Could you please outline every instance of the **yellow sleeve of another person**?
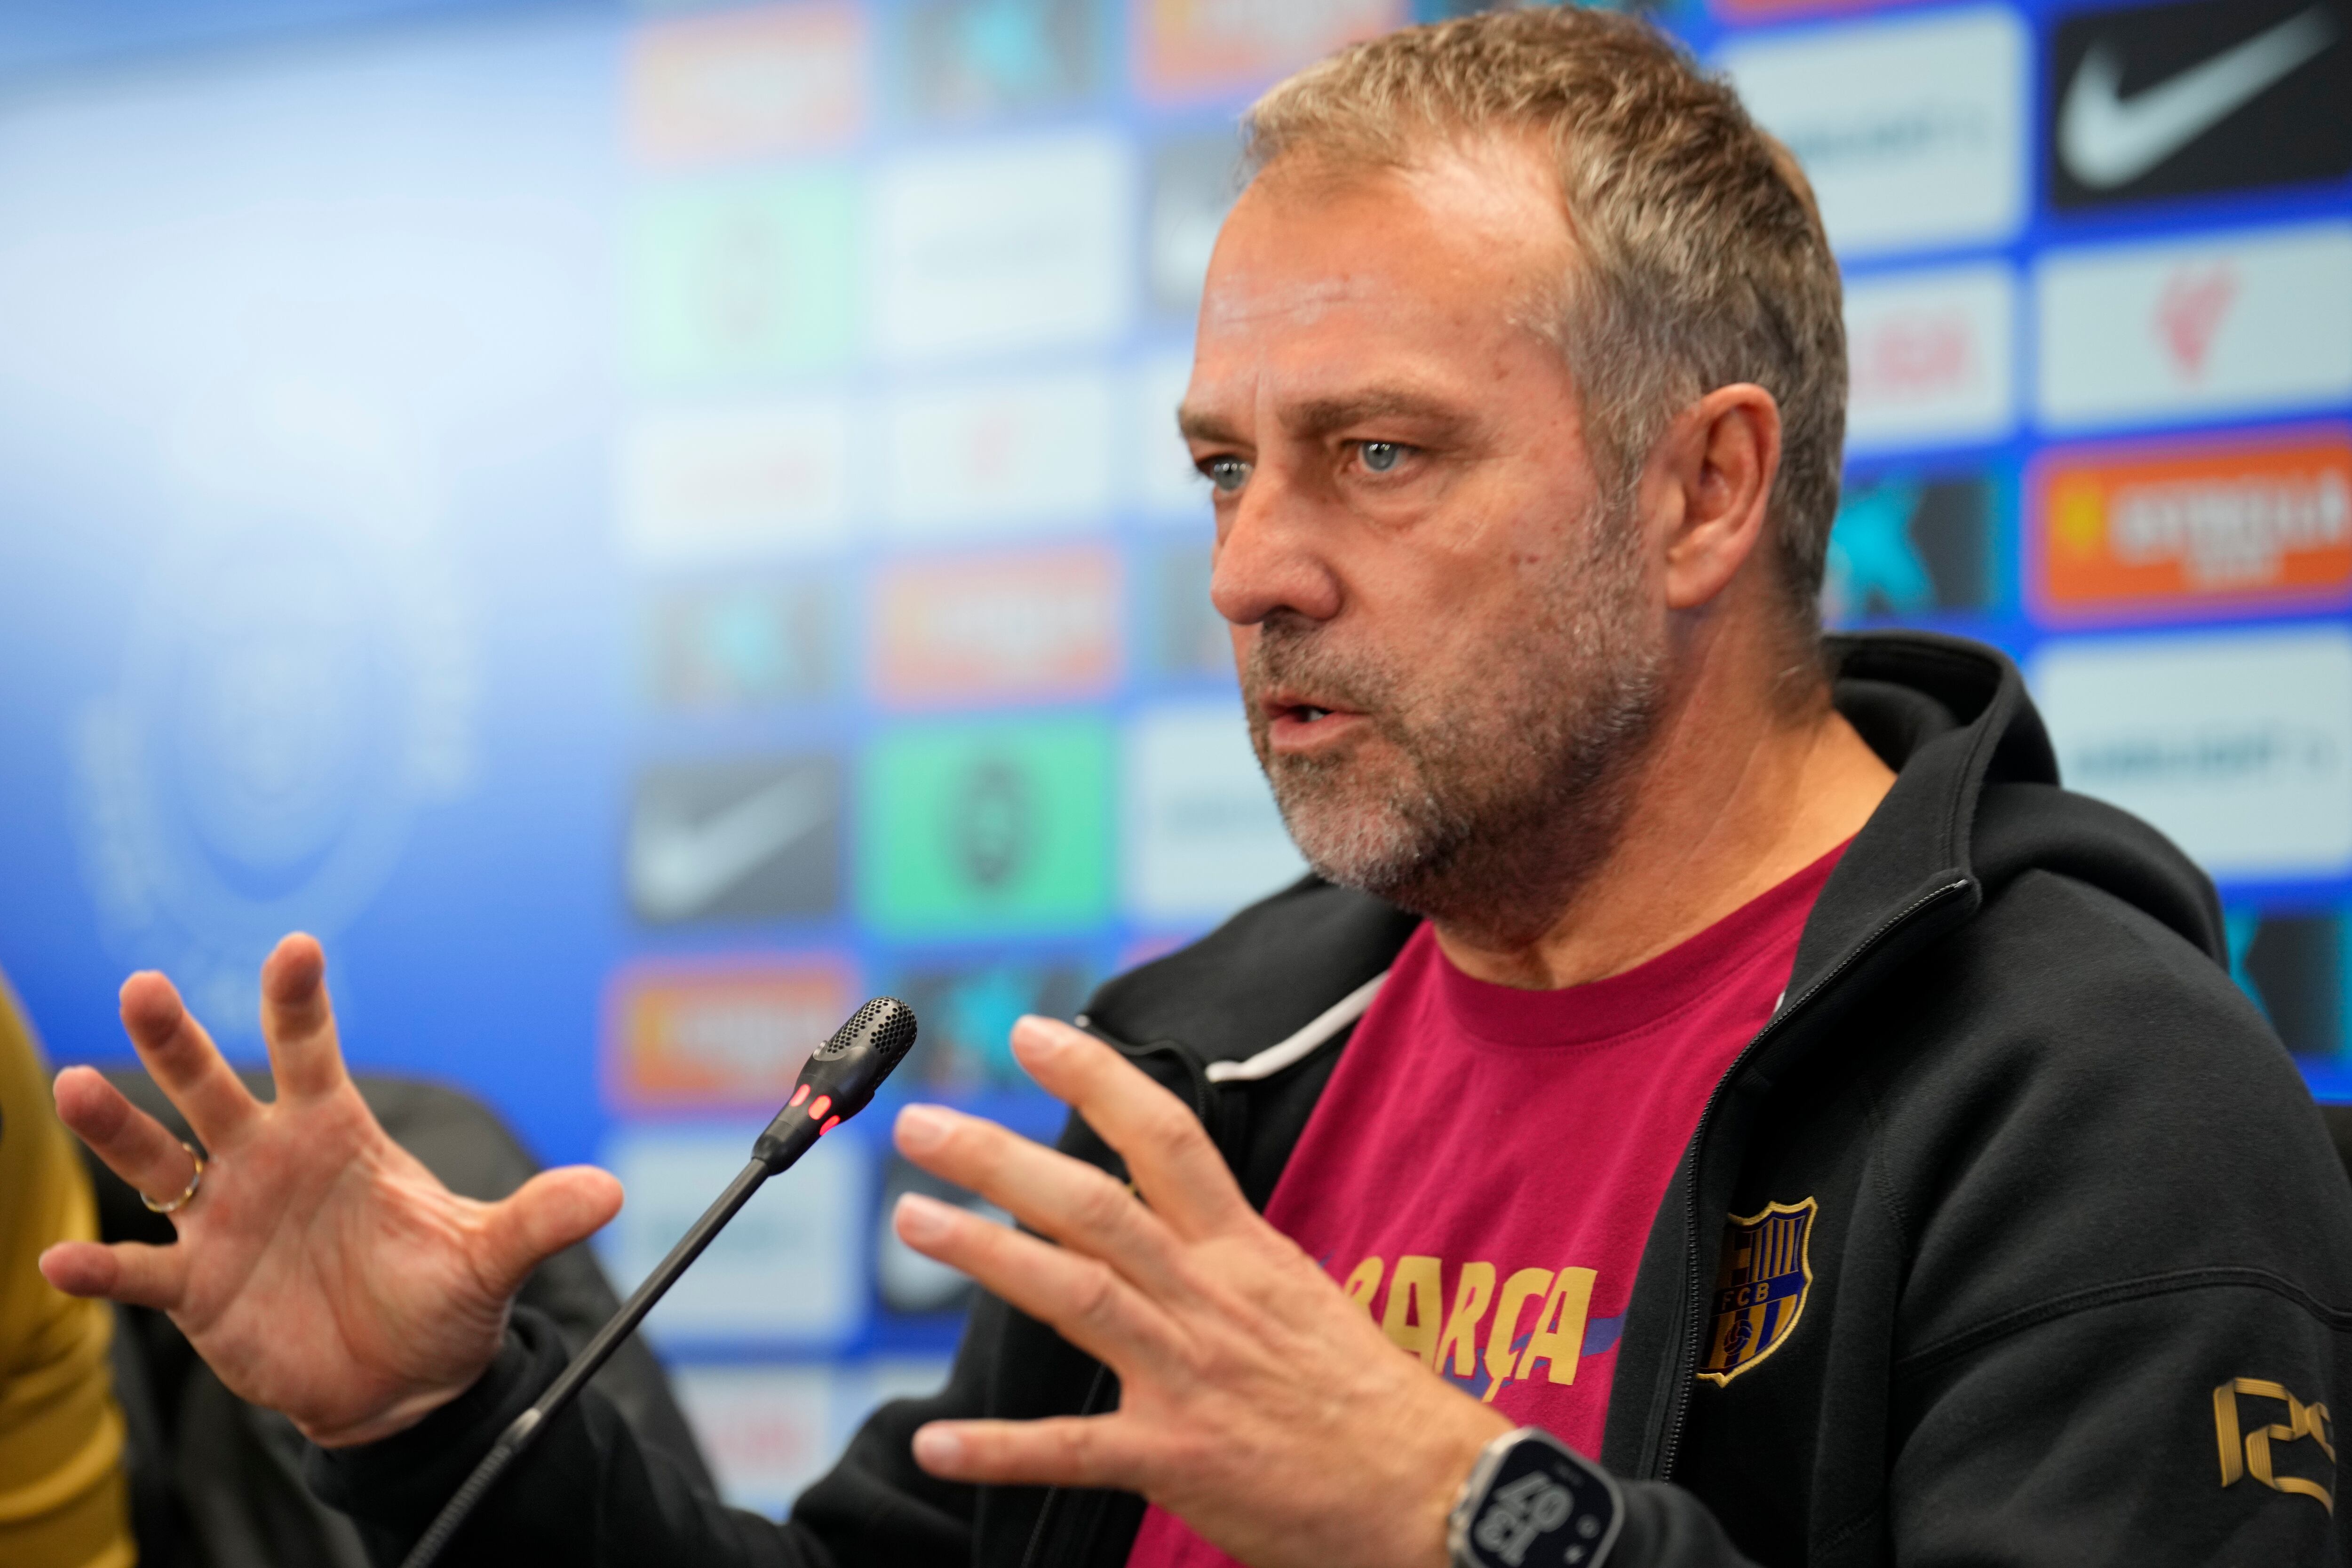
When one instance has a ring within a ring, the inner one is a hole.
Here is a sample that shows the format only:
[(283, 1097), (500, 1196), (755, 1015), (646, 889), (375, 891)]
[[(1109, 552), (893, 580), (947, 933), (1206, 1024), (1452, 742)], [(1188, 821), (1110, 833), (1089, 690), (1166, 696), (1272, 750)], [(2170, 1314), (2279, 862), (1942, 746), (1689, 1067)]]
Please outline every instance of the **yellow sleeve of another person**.
[(122, 1472), (123, 1423), (112, 1394), (108, 1352), (113, 1321), (105, 1302), (73, 1300), (50, 1288), (35, 1268), (39, 1252), (59, 1239), (96, 1237), (92, 1190), (68, 1133), (56, 1117), (44, 1062), (5, 979), (0, 979), (0, 1563), (11, 1568), (126, 1568), (135, 1561)]

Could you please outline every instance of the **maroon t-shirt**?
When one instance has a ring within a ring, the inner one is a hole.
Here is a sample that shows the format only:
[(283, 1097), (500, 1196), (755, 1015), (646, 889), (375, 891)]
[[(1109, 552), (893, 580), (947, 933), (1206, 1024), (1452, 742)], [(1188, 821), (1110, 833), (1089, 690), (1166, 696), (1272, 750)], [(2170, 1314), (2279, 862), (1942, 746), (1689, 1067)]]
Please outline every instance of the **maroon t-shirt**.
[[(1715, 1084), (1772, 1013), (1790, 979), (1801, 929), (1843, 846), (1667, 952), (1618, 976), (1555, 991), (1524, 991), (1472, 979), (1446, 960), (1426, 925), (1408, 941), (1338, 1065), (1268, 1204), (1266, 1218), (1314, 1257), (1402, 1349), (1522, 1425), (1540, 1426), (1590, 1456), (1600, 1448), (1623, 1317), (1651, 1223)], [(1156, 1506), (1148, 1511), (1128, 1568), (1216, 1568), (1232, 1561)]]

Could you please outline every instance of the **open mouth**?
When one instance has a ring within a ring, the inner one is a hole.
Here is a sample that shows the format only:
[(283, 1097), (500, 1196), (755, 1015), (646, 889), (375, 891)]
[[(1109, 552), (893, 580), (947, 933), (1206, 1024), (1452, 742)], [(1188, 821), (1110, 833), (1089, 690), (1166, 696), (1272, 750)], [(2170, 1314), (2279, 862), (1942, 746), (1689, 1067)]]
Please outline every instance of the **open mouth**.
[(1350, 710), (1337, 708), (1299, 694), (1276, 691), (1263, 698), (1263, 709), (1276, 745), (1285, 748), (1299, 745), (1352, 728), (1351, 722), (1364, 716)]

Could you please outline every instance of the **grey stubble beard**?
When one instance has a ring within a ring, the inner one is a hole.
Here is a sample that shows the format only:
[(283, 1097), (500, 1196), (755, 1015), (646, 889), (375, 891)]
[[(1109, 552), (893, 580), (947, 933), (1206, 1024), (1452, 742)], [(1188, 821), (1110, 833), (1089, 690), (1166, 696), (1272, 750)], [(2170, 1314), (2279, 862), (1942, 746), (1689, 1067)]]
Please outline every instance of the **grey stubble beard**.
[[(1666, 660), (1663, 635), (1644, 620), (1637, 531), (1631, 516), (1601, 515), (1583, 531), (1589, 542), (1540, 587), (1523, 624), (1490, 629), (1491, 645), (1416, 683), (1396, 657), (1341, 649), (1329, 630), (1286, 610), (1263, 622), (1241, 676), (1252, 739), (1293, 839), (1317, 873), (1423, 915), (1482, 945), (1519, 946), (1549, 929), (1615, 846), (1633, 802), (1633, 778), (1664, 706)], [(1260, 692), (1292, 686), (1364, 714), (1384, 759), (1358, 743), (1328, 759), (1274, 755)]]

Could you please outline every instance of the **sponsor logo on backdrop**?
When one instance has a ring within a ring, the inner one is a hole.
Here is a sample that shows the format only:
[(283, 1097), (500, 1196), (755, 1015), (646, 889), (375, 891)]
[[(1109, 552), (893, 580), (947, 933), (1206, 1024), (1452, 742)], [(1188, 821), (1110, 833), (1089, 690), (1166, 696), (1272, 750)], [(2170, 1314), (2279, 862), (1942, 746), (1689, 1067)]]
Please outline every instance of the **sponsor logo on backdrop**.
[(906, 394), (893, 403), (887, 416), (887, 514), (893, 534), (907, 540), (939, 541), (999, 534), (1062, 531), (1101, 523), (1115, 503), (1117, 400), (1112, 381), (1098, 372), (1076, 371), (951, 384)]
[[(754, 1203), (744, 1207), (650, 1315), (645, 1331), (663, 1349), (714, 1341), (835, 1345), (857, 1331), (866, 1316), (862, 1252), (876, 1160), (866, 1139), (849, 1130), (824, 1139), (793, 1169), (793, 1202)], [(625, 1125), (607, 1139), (599, 1162), (623, 1182), (629, 1202), (595, 1241), (609, 1276), (625, 1293), (646, 1277), (718, 1194), (741, 1172), (765, 1117), (736, 1123), (687, 1127)]]
[(2032, 683), (2069, 787), (2108, 800), (2150, 821), (2219, 879), (2337, 877), (2352, 867), (2352, 630), (2328, 625), (2137, 637), (2055, 638), (2042, 642), (2032, 662)]
[(1087, 0), (918, 0), (904, 19), (906, 86), (903, 94), (920, 117), (936, 121), (965, 121), (1067, 103), (1089, 96), (1097, 84), (1099, 43), (1097, 7)]
[(1009, 1034), (1015, 1021), (1027, 1013), (1068, 1019), (1081, 1011), (1096, 980), (1096, 966), (1080, 956), (1033, 956), (913, 963), (892, 982), (893, 993), (906, 1000), (922, 1021), (922, 1034), (901, 1076), (929, 1092), (962, 1094), (1027, 1087), (1030, 1079), (1011, 1054)]
[(856, 977), (845, 957), (807, 957), (646, 961), (623, 969), (608, 987), (605, 1023), (605, 1081), (609, 1103), (624, 1110), (725, 1108), (772, 1111), (789, 1095), (810, 1052), (830, 1036), (856, 1005)]
[(2075, 14), (2061, 21), (2051, 37), (2048, 163), (2051, 202), (2061, 210), (2233, 189), (2336, 179), (2352, 172), (2352, 5), (2346, 0), (2195, 0)]
[(1190, 383), (1192, 363), (1189, 352), (1160, 354), (1139, 363), (1132, 374), (1128, 402), (1130, 423), (1129, 454), (1132, 494), (1139, 508), (1155, 519), (1195, 523), (1205, 531), (1213, 512), (1208, 484), (1193, 465), (1189, 448), (1177, 429), (1176, 416)]
[(2008, 9), (1987, 7), (1733, 43), (1721, 57), (1750, 112), (1796, 153), (1811, 181), (1833, 247), (1843, 255), (2005, 239), (2018, 228), (2026, 205), (2028, 35), (2023, 22)]
[(618, 453), (617, 514), (622, 538), (630, 554), (647, 564), (688, 565), (823, 552), (850, 541), (851, 418), (845, 403), (812, 399), (750, 407), (680, 409), (642, 416), (626, 430)]
[(837, 1373), (831, 1365), (803, 1363), (788, 1365), (684, 1365), (668, 1369), (669, 1381), (726, 1503), (777, 1519), (787, 1513), (799, 1493), (830, 1468), (840, 1453), (835, 1438)]
[(2009, 487), (1992, 473), (1904, 469), (1848, 478), (1830, 541), (1822, 602), (1824, 618), (1835, 624), (1990, 608), (1993, 601), (1994, 550)]
[(2280, 410), (2352, 398), (2352, 224), (2325, 223), (2046, 253), (2037, 265), (2036, 289), (2040, 343), (2039, 403), (2043, 422), (2057, 428)]
[(857, 351), (861, 268), (857, 248), (856, 188), (846, 170), (818, 169), (731, 181), (721, 186), (667, 190), (643, 198), (635, 217), (628, 258), (633, 360), (641, 378), (661, 385), (716, 383), (811, 372), (845, 364)]
[(2352, 588), (2352, 432), (2336, 426), (2218, 444), (2172, 442), (2042, 453), (2035, 468), (2033, 528), (2028, 542), (2039, 604), (2052, 612), (2203, 613), (2246, 601), (2342, 600)]
[(736, 711), (820, 698), (836, 687), (841, 665), (840, 589), (825, 578), (807, 577), (785, 582), (669, 589), (655, 595), (644, 615), (645, 686), (649, 702), (661, 709), (701, 712)]
[(830, 755), (808, 754), (766, 759), (662, 765), (646, 769), (637, 781), (628, 826), (625, 867), (629, 902), (640, 920), (657, 924), (693, 921), (752, 921), (820, 916), (833, 911), (838, 900), (841, 787), (838, 764)]
[(2015, 424), (2015, 289), (2013, 274), (2003, 265), (1979, 266), (1870, 277), (1847, 283), (1844, 300), (1850, 376), (1847, 445), (1852, 451), (1993, 441), (2004, 437)]
[(1106, 690), (1118, 678), (1121, 585), (1118, 556), (1109, 549), (1092, 547), (951, 561), (902, 562), (887, 567), (878, 585), (876, 621), (877, 685), (885, 697), (902, 702), (1087, 695)]
[(1253, 751), (1237, 698), (1229, 698), (1148, 708), (1129, 725), (1125, 769), (1127, 903), (1139, 921), (1167, 924), (1206, 924), (1303, 875), (1306, 867), (1286, 830)]
[(884, 169), (876, 199), (875, 331), (885, 353), (901, 360), (1098, 342), (1118, 334), (1132, 316), (1136, 283), (1131, 216), (1137, 175), (1130, 144), (1108, 132), (1087, 131), (1041, 135), (905, 156)]
[(1412, 18), (1409, 0), (1283, 0), (1279, 5), (1255, 0), (1132, 0), (1131, 23), (1137, 84), (1143, 96), (1160, 101), (1248, 93), (1353, 42), (1407, 25)]
[(1150, 557), (1142, 598), (1145, 666), (1155, 674), (1172, 677), (1213, 676), (1232, 679), (1234, 668), (1229, 626), (1216, 611), (1212, 600), (1213, 557), (1208, 544), (1165, 544)]
[(2347, 931), (2340, 910), (2239, 908), (2225, 911), (2225, 930), (2231, 974), (2263, 1011), (2287, 1048), (2300, 1057), (2339, 1058), (2346, 1048), (2345, 978)]
[(831, 148), (854, 140), (866, 122), (867, 26), (861, 6), (846, 3), (772, 5), (720, 15), (657, 23), (638, 30), (628, 47), (627, 121), (632, 150), (642, 162), (657, 165), (680, 165)]
[(1164, 142), (1150, 155), (1146, 248), (1149, 300), (1156, 311), (1191, 322), (1198, 309), (1206, 271), (1220, 227), (1240, 190), (1240, 143), (1230, 131), (1221, 131)]
[(861, 794), (859, 876), (861, 903), (870, 922), (892, 937), (990, 936), (1083, 930), (1108, 917), (1111, 904), (1111, 739), (1108, 726), (1095, 718), (1059, 718), (909, 726), (886, 735), (868, 754)]

